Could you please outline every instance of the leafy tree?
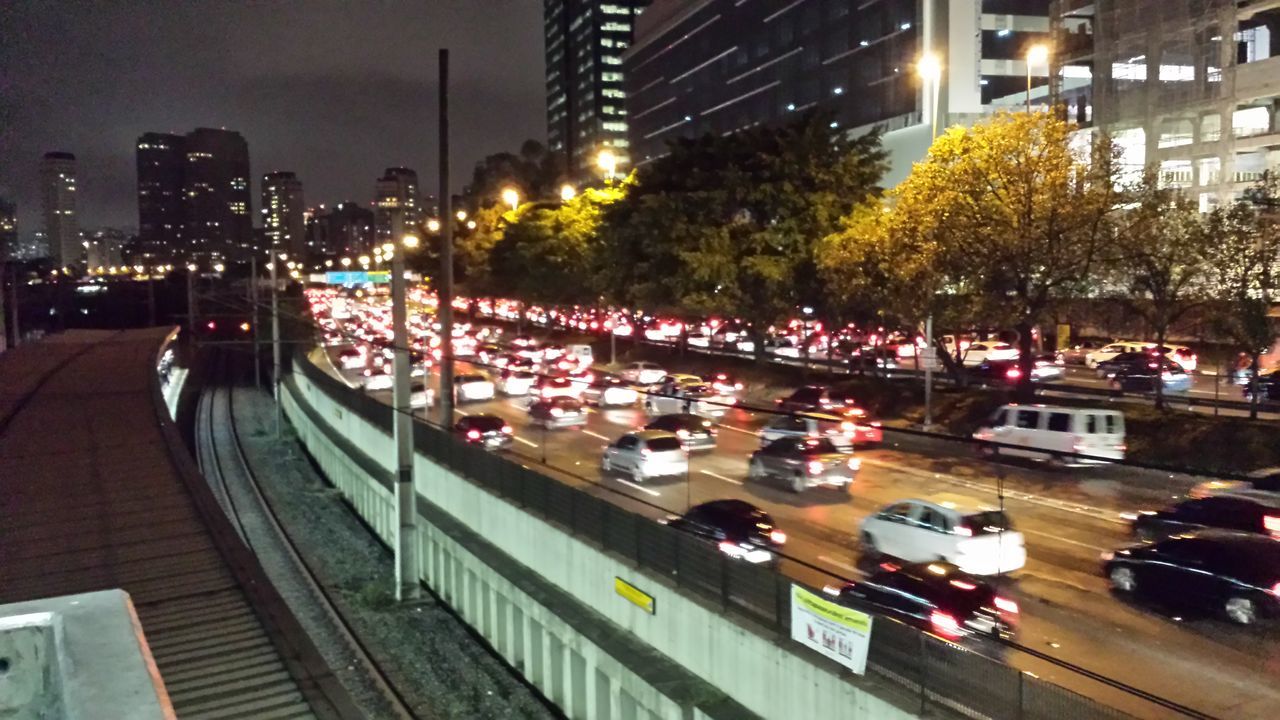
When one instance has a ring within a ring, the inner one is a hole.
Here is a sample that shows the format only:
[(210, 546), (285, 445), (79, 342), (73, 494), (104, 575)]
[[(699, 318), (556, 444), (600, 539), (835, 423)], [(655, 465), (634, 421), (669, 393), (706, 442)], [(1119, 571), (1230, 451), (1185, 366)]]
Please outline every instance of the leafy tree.
[(758, 354), (764, 350), (760, 331), (802, 304), (820, 304), (825, 298), (817, 281), (814, 249), (818, 240), (838, 229), (840, 219), (875, 188), (886, 167), (878, 132), (851, 139), (832, 127), (829, 118), (815, 113), (781, 127), (753, 128), (728, 135), (683, 139), (673, 143), (669, 154), (638, 169), (628, 201), (612, 207), (606, 216), (609, 263), (601, 268), (609, 296), (615, 301), (679, 313), (721, 315), (743, 319), (752, 325)]
[(557, 197), (559, 187), (565, 176), (563, 157), (558, 153), (549, 152), (542, 144), (534, 140), (525, 140), (518, 153), (502, 152), (489, 155), (475, 165), (471, 181), (463, 191), (463, 204), (471, 213), (500, 202), (502, 190), (509, 186), (515, 187), (521, 194), (521, 198), (537, 200)]
[[(1124, 303), (1150, 326), (1160, 347), (1164, 346), (1171, 326), (1204, 302), (1204, 284), (1208, 277), (1208, 247), (1214, 240), (1207, 231), (1197, 205), (1178, 190), (1160, 188), (1157, 174), (1150, 170), (1133, 190), (1126, 211), (1118, 220), (1116, 237), (1107, 266), (1111, 272), (1110, 285), (1121, 294)], [(1164, 408), (1163, 382), (1156, 382), (1156, 407)]]
[(1087, 151), (1072, 146), (1072, 126), (1046, 113), (1002, 113), (968, 128), (954, 127), (936, 140), (927, 156), (896, 191), (894, 211), (909, 231), (911, 221), (925, 224), (912, 232), (932, 246), (931, 264), (943, 280), (927, 290), (943, 288), (972, 302), (982, 317), (1014, 326), (1019, 334), (1022, 373), (1020, 393), (1031, 395), (1032, 329), (1046, 318), (1054, 303), (1086, 290), (1101, 250), (1110, 237), (1110, 221), (1119, 204), (1113, 178), (1117, 158), (1108, 139), (1098, 137)]
[(1212, 271), (1207, 286), (1210, 297), (1220, 306), (1215, 318), (1217, 327), (1247, 353), (1251, 361), (1251, 418), (1256, 419), (1258, 411), (1257, 381), (1260, 355), (1275, 339), (1276, 327), (1270, 312), (1278, 299), (1280, 276), (1280, 220), (1276, 213), (1278, 194), (1277, 177), (1268, 174), (1243, 200), (1215, 210), (1208, 218), (1208, 227), (1212, 241), (1208, 245), (1207, 259)]

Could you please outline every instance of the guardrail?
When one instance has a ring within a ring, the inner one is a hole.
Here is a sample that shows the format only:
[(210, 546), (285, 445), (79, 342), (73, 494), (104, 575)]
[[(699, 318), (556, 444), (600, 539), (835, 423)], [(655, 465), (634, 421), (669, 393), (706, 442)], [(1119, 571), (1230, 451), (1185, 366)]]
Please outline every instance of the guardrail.
[[(464, 478), (575, 535), (652, 572), (790, 642), (790, 585), (802, 584), (773, 568), (735, 561), (710, 544), (622, 508), (608, 500), (559, 481), (521, 462), (456, 440), (449, 432), (415, 417), (415, 448)], [(1068, 717), (1125, 718), (1127, 713), (1023, 672), (1004, 663), (884, 617), (877, 617), (868, 658), (869, 671), (898, 683), (919, 696), (921, 715), (933, 708), (959, 712), (970, 717), (1052, 719)], [(390, 435), (394, 409), (344, 383), (301, 357), (292, 364), (313, 384), (332, 397), (343, 398), (347, 409)], [(1117, 690), (1149, 711), (1199, 718), (1209, 717), (1191, 709), (1011, 643), (1009, 651), (1025, 652), (1097, 685)], [(380, 469), (380, 464), (342, 437), (329, 438), (359, 466)], [(784, 558), (842, 584), (849, 580), (794, 557)], [(620, 493), (621, 498), (667, 510)], [(795, 652), (810, 653), (796, 644)]]

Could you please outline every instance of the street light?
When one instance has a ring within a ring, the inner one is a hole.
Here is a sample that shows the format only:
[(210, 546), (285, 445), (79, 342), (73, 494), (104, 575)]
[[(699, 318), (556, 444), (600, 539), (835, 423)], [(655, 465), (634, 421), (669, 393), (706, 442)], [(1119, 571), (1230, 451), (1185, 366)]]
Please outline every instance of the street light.
[(427, 221), (427, 228), (431, 233), (435, 233), (439, 232), (441, 226), (439, 220), (435, 218), (432, 218)]
[(212, 267), (216, 272), (221, 273), (225, 270), (225, 265), (222, 263), (217, 263)]
[(937, 56), (932, 53), (925, 53), (917, 63), (917, 73), (925, 82), (930, 102), (928, 107), (933, 139), (937, 136), (938, 110), (938, 102), (942, 72), (942, 65)]
[(459, 209), (456, 214), (457, 219), (461, 222), (466, 220), (467, 214), (465, 210)]
[(402, 241), (404, 247), (411, 249), (418, 247), (420, 241), (418, 237), (414, 235), (406, 235)]
[(616, 171), (617, 163), (617, 157), (610, 149), (602, 149), (597, 156), (597, 165), (605, 174), (606, 181), (611, 181)]
[(345, 268), (349, 267), (352, 261), (350, 257), (342, 257), (340, 260), (340, 264)]
[(1026, 112), (1031, 113), (1031, 99), (1032, 65), (1046, 65), (1046, 72), (1049, 59), (1049, 48), (1043, 44), (1035, 44), (1028, 49), (1026, 57)]
[[(511, 206), (512, 211), (517, 210), (519, 202), (519, 192), (513, 187), (507, 187), (503, 189), (501, 194), (503, 202)], [(466, 219), (461, 217), (459, 219), (461, 220)]]
[(567, 202), (573, 199), (576, 195), (576, 190), (572, 185), (565, 183), (560, 189), (560, 197), (563, 202)]

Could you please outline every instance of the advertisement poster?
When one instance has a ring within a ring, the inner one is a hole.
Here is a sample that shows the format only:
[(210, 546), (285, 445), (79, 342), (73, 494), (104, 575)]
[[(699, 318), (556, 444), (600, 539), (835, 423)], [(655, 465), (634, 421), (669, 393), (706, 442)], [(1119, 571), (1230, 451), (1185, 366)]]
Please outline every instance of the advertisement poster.
[(791, 597), (791, 623), (792, 639), (815, 650), (847, 667), (854, 672), (864, 674), (871, 631), (872, 619), (870, 615), (832, 602), (793, 583)]

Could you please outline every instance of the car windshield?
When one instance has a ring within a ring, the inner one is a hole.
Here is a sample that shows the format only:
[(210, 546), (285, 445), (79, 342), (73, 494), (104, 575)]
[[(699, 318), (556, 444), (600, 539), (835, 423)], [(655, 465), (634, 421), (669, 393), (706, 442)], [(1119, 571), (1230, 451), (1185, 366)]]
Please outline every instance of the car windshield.
[(554, 399), (553, 406), (568, 410), (580, 410), (581, 404), (576, 399), (567, 397), (558, 397)]
[(1001, 511), (993, 510), (974, 513), (965, 516), (960, 526), (968, 528), (973, 535), (993, 534), (1003, 531), (1013, 531), (1013, 525), (1005, 513)]
[(501, 418), (494, 416), (474, 416), (467, 419), (466, 429), (475, 429), (484, 432), (500, 431), (505, 424)]
[(456, 382), (460, 384), (463, 383), (482, 382), (486, 381), (486, 377), (479, 375), (461, 375), (456, 378)]
[(816, 455), (834, 453), (840, 452), (829, 439), (825, 438), (812, 438), (804, 440), (801, 452), (806, 455)]
[(674, 437), (658, 437), (649, 439), (646, 443), (648, 448), (657, 452), (678, 450), (682, 448), (678, 439)]

